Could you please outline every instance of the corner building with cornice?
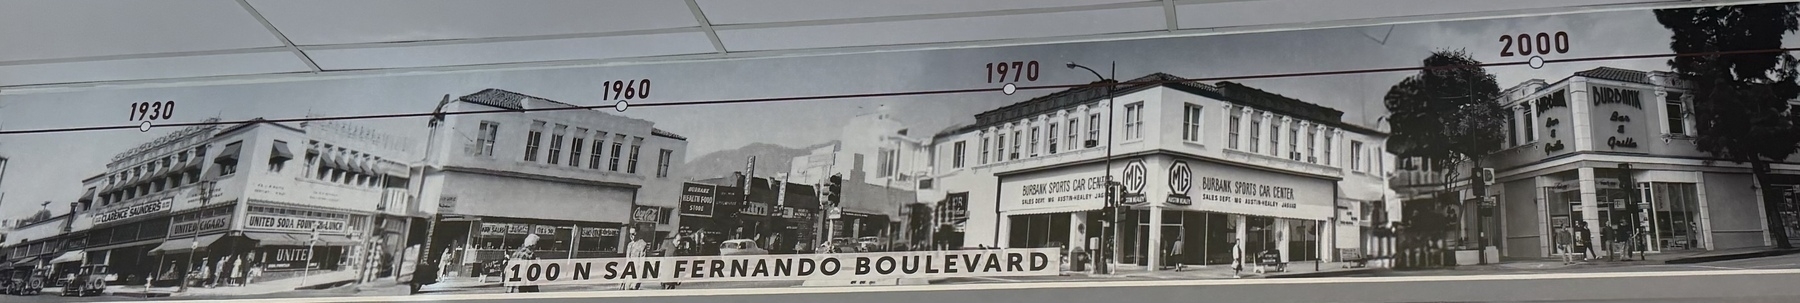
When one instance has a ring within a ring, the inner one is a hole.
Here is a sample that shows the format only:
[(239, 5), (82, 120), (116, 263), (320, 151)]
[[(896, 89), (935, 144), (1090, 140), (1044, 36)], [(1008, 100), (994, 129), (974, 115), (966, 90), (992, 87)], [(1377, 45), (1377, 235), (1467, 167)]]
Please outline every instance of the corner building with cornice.
[[(1242, 247), (1249, 262), (1263, 252), (1277, 252), (1285, 262), (1335, 261), (1341, 252), (1367, 252), (1370, 226), (1379, 226), (1384, 215), (1385, 167), (1382, 159), (1385, 134), (1341, 121), (1342, 112), (1231, 82), (1207, 85), (1159, 73), (1117, 84), (1110, 95), (1104, 85), (1065, 90), (978, 114), (976, 124), (938, 134), (933, 140), (934, 178), (946, 195), (966, 199), (966, 217), (943, 225), (960, 227), (961, 246), (1021, 248), (1063, 247), (1072, 252), (1099, 249), (1103, 233), (1116, 232), (1119, 240), (1110, 254), (1121, 268), (1154, 270), (1171, 265), (1231, 264), (1234, 245)], [(1120, 216), (1105, 221), (1107, 172), (1122, 185)]]

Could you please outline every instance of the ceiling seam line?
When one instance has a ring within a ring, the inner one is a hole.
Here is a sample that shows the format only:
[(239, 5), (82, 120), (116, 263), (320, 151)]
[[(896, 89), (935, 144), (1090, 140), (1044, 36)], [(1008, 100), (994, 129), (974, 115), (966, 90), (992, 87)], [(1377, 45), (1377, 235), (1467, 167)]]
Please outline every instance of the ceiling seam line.
[(213, 50), (166, 52), (111, 55), (40, 59), (31, 59), (8, 61), (0, 61), (0, 66), (15, 66), (72, 63), (142, 59), (171, 58), (197, 56), (245, 54), (264, 53), (290, 50), (284, 46), (271, 46), (269, 47), (244, 48)]
[(711, 23), (706, 16), (696, 0), (685, 0), (687, 4), (699, 25), (700, 29), (706, 33), (709, 39), (719, 54), (726, 54), (728, 51), (718, 34), (712, 27)]
[[(467, 65), (452, 67), (422, 67), (366, 69), (353, 72), (331, 71), (322, 73), (282, 72), (167, 78), (0, 85), (7, 95), (136, 87), (182, 87), (208, 85), (207, 83), (248, 82), (264, 83), (359, 77), (372, 77), (413, 72), (436, 73), (458, 73), (507, 70), (549, 69), (677, 63), (703, 61), (748, 59), (791, 56), (818, 56), (866, 53), (915, 51), (937, 49), (960, 49), (1166, 38), (1174, 38), (1230, 34), (1390, 25), (1440, 21), (1502, 19), (1510, 17), (1591, 13), (1640, 9), (1654, 9), (1717, 6), (1721, 3), (1742, 4), (1788, 2), (1784, 0), (1716, 0), (1700, 2), (1687, 1), (1574, 6), (1444, 14), (1434, 14), (1341, 20), (1327, 23), (1314, 22), (1189, 29), (1168, 33), (1160, 31), (1104, 34), (1077, 36), (1061, 36), (1017, 39), (922, 43), (914, 44), (734, 52), (727, 55), (707, 54), (544, 61)], [(208, 52), (245, 53), (247, 49)], [(278, 48), (260, 48), (265, 51)]]
[(715, 29), (724, 31), (735, 30), (777, 28), (876, 23), (908, 21), (914, 21), (982, 17), (992, 17), (1043, 14), (1154, 7), (1161, 6), (1161, 1), (1144, 1), (1071, 6), (995, 10), (888, 16), (787, 21), (729, 24), (716, 24), (711, 26)]
[(517, 42), (540, 41), (593, 38), (618, 37), (697, 32), (701, 31), (700, 27), (682, 27), (674, 28), (602, 32), (517, 36), (444, 39), (409, 41), (356, 42), (351, 43), (296, 45), (303, 50), (326, 50), (359, 49), (426, 46), (481, 44), (486, 43)]
[(1179, 27), (1175, 0), (1164, 0), (1163, 3), (1166, 21), (1167, 23), (1168, 31), (1173, 32), (1180, 29)]
[(323, 71), (316, 62), (302, 50), (297, 47), (290, 39), (269, 21), (256, 9), (246, 0), (237, 0), (236, 2), (248, 13), (264, 26), (269, 32), (277, 38), (295, 55), (315, 73)]

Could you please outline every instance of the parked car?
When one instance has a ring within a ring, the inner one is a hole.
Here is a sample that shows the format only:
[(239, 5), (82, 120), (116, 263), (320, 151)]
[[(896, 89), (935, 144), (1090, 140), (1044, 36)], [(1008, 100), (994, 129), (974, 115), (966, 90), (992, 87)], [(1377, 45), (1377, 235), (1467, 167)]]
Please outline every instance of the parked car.
[(79, 273), (75, 274), (70, 280), (65, 282), (61, 295), (83, 297), (90, 295), (101, 295), (105, 292), (108, 273), (106, 269), (105, 265), (88, 265), (81, 268)]
[(862, 237), (857, 240), (857, 244), (863, 252), (878, 252), (887, 251), (888, 242), (880, 237)]
[(754, 240), (746, 239), (736, 239), (723, 242), (720, 246), (720, 256), (748, 255), (761, 255), (768, 254), (767, 250), (758, 247), (758, 245)]

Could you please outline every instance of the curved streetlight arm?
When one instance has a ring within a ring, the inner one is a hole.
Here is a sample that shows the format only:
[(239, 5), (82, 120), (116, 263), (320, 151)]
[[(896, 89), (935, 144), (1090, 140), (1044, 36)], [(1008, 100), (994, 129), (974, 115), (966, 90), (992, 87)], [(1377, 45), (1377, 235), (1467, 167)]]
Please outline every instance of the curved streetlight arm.
[(1096, 71), (1092, 69), (1082, 65), (1071, 62), (1065, 64), (1066, 67), (1072, 69), (1077, 69), (1075, 68), (1083, 69), (1088, 71), (1094, 75), (1102, 81), (1108, 80), (1108, 78), (1100, 74)]

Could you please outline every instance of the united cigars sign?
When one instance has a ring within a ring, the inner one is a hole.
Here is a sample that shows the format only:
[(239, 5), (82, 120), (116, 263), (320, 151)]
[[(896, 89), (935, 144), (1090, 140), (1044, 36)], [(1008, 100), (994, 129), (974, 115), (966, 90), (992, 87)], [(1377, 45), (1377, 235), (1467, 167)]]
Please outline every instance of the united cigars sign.
[(539, 260), (511, 260), (503, 270), (504, 286), (521, 286), (669, 282), (713, 282), (794, 280), (850, 280), (914, 278), (1057, 276), (1060, 271), (1056, 263), (1061, 257), (1059, 248), (833, 254), (620, 258)]

